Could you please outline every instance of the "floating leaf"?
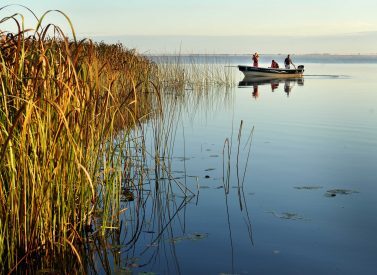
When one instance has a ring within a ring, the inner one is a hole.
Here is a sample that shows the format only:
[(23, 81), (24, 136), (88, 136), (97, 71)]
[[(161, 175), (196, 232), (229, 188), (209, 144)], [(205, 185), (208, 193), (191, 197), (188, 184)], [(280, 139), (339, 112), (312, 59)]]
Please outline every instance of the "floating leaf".
[(357, 191), (345, 189), (331, 189), (333, 190), (328, 190), (324, 195), (327, 197), (335, 197), (337, 195), (348, 195), (356, 193), (360, 193)]
[(171, 237), (170, 242), (176, 243), (180, 242), (184, 240), (188, 240), (195, 241), (204, 239), (208, 237), (208, 233), (196, 233), (198, 232), (194, 233), (183, 236), (172, 238)]
[(191, 240), (195, 240), (193, 241), (204, 239), (208, 237), (208, 233), (194, 233), (189, 235), (188, 234), (188, 239)]
[(211, 187), (207, 186), (201, 186), (198, 188), (203, 189), (209, 189)]
[(300, 190), (314, 190), (324, 188), (321, 186), (296, 186), (293, 188)]
[(299, 215), (295, 213), (286, 212), (278, 213), (274, 212), (276, 211), (269, 211), (271, 212), (267, 212), (272, 214), (276, 217), (281, 219), (292, 220), (301, 220), (304, 218)]
[(178, 237), (172, 238), (171, 237), (170, 242), (174, 243), (178, 243), (187, 238), (184, 236), (180, 236), (182, 237)]

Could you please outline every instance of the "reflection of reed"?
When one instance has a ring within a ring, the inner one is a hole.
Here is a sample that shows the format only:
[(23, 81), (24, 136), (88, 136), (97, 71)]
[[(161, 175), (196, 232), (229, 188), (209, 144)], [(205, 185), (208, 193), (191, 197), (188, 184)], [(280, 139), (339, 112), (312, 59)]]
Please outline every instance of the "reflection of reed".
[[(241, 119), (237, 140), (237, 152), (235, 168), (236, 173), (237, 187), (237, 192), (240, 210), (243, 216), (248, 232), (248, 236), (253, 246), (253, 241), (252, 228), (251, 221), (248, 209), (244, 192), (244, 182), (249, 159), (251, 150), (252, 138), (254, 127), (252, 129), (248, 138), (245, 143), (244, 148), (247, 148), (247, 155), (245, 158), (245, 166), (243, 167), (243, 171), (242, 180), (240, 177), (240, 172), (242, 172), (240, 165), (240, 157), (241, 151), (240, 151), (242, 132), (243, 125), (243, 121)], [(234, 251), (231, 222), (229, 207), (229, 194), (231, 179), (231, 164), (232, 144), (231, 139), (227, 138), (224, 143), (223, 152), (223, 183), (228, 226), (231, 251), (231, 257), (232, 273), (234, 273)]]
[[(98, 229), (94, 227), (94, 233), (89, 233), (91, 242), (86, 247), (86, 264), (92, 272), (112, 272), (116, 269), (125, 270), (134, 270), (140, 268), (144, 270), (153, 270), (153, 266), (158, 262), (163, 263), (170, 274), (180, 274), (180, 268), (175, 249), (175, 243), (183, 239), (189, 239), (193, 237), (186, 231), (186, 224), (185, 213), (187, 205), (195, 197), (186, 182), (185, 150), (183, 150), (183, 163), (184, 171), (179, 175), (174, 174), (173, 169), (175, 139), (177, 138), (177, 126), (181, 124), (182, 115), (187, 113), (192, 116), (201, 111), (209, 112), (215, 109), (222, 109), (230, 103), (232, 92), (225, 90), (209, 90), (205, 92), (188, 91), (179, 96), (167, 92), (160, 94), (161, 109), (149, 115), (142, 125), (133, 131), (126, 134), (133, 143), (127, 143), (127, 150), (113, 154), (122, 157), (123, 173), (121, 204), (118, 209), (127, 209), (119, 215), (118, 223), (111, 228), (106, 229), (104, 235), (98, 234)], [(199, 200), (199, 189), (195, 199)], [(189, 110), (192, 105), (197, 107), (193, 110)], [(153, 95), (150, 101), (154, 102)]]

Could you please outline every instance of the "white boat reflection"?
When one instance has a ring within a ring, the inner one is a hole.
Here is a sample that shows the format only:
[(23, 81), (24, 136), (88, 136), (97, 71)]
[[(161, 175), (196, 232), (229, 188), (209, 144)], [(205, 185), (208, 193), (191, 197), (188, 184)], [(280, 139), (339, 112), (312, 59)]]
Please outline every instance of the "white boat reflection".
[(288, 97), (290, 93), (295, 85), (302, 86), (304, 85), (304, 79), (303, 77), (291, 78), (293, 77), (287, 78), (277, 78), (257, 77), (249, 78), (251, 77), (246, 77), (241, 81), (239, 82), (238, 87), (252, 87), (253, 89), (253, 97), (257, 98), (259, 96), (259, 92), (258, 87), (264, 85), (270, 85), (271, 87), (271, 91), (273, 92), (278, 89), (280, 85), (284, 87), (284, 91)]

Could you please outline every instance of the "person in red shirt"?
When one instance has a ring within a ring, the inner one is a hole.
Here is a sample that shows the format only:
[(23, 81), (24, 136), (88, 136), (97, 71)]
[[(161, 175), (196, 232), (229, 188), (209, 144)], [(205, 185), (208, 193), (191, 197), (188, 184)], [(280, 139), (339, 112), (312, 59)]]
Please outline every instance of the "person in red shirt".
[(257, 52), (252, 56), (253, 64), (253, 66), (256, 67), (258, 67), (259, 55)]
[(279, 68), (279, 67), (278, 63), (274, 60), (272, 60), (271, 67), (272, 68)]

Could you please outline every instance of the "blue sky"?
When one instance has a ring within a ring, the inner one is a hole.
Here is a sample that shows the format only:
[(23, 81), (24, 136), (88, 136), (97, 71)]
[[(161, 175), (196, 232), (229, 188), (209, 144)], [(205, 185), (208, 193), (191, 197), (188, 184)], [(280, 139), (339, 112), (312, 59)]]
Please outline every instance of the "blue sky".
[[(143, 52), (171, 52), (175, 51), (209, 53), (240, 53), (254, 51), (276, 53), (285, 51), (290, 47), (299, 53), (377, 53), (377, 0), (371, 0), (309, 0), (186, 0), (114, 0), (110, 1), (62, 0), (26, 0), (17, 2), (30, 8), (39, 16), (48, 9), (58, 9), (66, 13), (71, 19), (79, 36), (112, 42), (119, 41), (131, 47), (135, 47)], [(16, 6), (0, 11), (0, 19), (15, 11), (23, 12), (27, 27), (32, 27), (36, 24), (28, 15), (29, 13)], [(50, 13), (45, 22), (55, 23), (67, 30), (67, 25), (63, 17), (56, 13)], [(1, 5), (12, 3), (8, 1)]]

